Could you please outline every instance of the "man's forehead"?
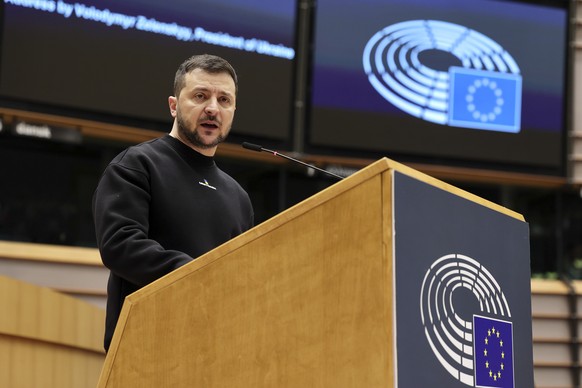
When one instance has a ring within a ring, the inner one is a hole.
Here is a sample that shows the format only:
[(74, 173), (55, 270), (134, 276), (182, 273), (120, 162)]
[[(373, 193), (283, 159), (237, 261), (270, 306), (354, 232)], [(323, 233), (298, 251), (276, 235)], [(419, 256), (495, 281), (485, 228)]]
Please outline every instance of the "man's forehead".
[(210, 73), (200, 69), (195, 69), (187, 74), (186, 75), (186, 86), (191, 89), (197, 89), (216, 90), (235, 95), (235, 84), (230, 74), (226, 72), (214, 73)]

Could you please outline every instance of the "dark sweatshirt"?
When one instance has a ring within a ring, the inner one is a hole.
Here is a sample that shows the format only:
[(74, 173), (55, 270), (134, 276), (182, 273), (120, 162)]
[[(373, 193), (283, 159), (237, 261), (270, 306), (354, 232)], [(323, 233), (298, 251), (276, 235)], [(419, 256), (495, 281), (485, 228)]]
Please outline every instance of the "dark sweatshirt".
[(236, 181), (217, 167), (213, 158), (202, 155), (171, 136), (166, 136), (130, 147), (113, 159), (104, 172), (93, 197), (93, 211), (97, 241), (103, 263), (111, 271), (108, 286), (105, 343), (105, 350), (109, 347), (125, 297), (135, 291), (245, 231), (253, 226), (253, 211), (248, 195)]

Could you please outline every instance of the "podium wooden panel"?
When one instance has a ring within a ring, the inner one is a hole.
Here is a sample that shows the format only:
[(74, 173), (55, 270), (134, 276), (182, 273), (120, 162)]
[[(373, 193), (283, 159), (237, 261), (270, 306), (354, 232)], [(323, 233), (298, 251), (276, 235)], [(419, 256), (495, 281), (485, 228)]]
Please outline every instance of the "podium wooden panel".
[(382, 159), (144, 288), (127, 298), (100, 378), (99, 387), (388, 387), (394, 383), (394, 324), (392, 220), (392, 177), (395, 170), (522, 220), (520, 215), (386, 159)]
[(0, 316), (0, 387), (21, 388), (39, 387), (48, 388), (72, 388), (93, 387), (97, 384), (105, 356), (102, 343), (105, 313), (102, 309), (76, 299), (51, 290), (6, 277), (0, 275), (0, 305), (2, 309)]

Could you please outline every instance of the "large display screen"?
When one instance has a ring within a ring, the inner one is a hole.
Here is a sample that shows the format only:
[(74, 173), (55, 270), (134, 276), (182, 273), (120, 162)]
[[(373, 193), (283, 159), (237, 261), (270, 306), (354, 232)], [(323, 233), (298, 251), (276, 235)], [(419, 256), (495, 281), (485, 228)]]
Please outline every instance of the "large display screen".
[(448, 0), (319, 0), (316, 4), (307, 139), (309, 151), (357, 152), (405, 159), (499, 167), (563, 175), (567, 104), (569, 12), (568, 1)]
[(208, 53), (222, 56), (234, 65), (239, 77), (239, 92), (233, 132), (277, 140), (289, 139), (295, 48), (295, 26), (296, 0), (261, 1), (257, 0), (166, 0), (82, 1), (57, 0), (4, 0), (4, 22), (1, 46), (0, 79), (0, 96), (4, 102), (34, 104), (152, 122), (167, 123), (171, 121), (167, 100), (172, 93), (173, 78), (178, 65), (190, 55)]

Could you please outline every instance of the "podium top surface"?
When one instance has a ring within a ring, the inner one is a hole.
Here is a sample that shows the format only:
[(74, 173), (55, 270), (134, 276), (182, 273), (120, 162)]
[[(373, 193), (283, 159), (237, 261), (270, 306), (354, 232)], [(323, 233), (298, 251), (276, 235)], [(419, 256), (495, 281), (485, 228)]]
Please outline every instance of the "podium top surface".
[(347, 178), (343, 181), (333, 186), (338, 186), (343, 182), (352, 180), (351, 184), (355, 185), (364, 180), (369, 179), (370, 176), (382, 173), (388, 170), (393, 170), (411, 177), (428, 184), (489, 208), (496, 211), (524, 222), (524, 216), (512, 210), (459, 188), (414, 169), (403, 164), (387, 158), (382, 158)]

